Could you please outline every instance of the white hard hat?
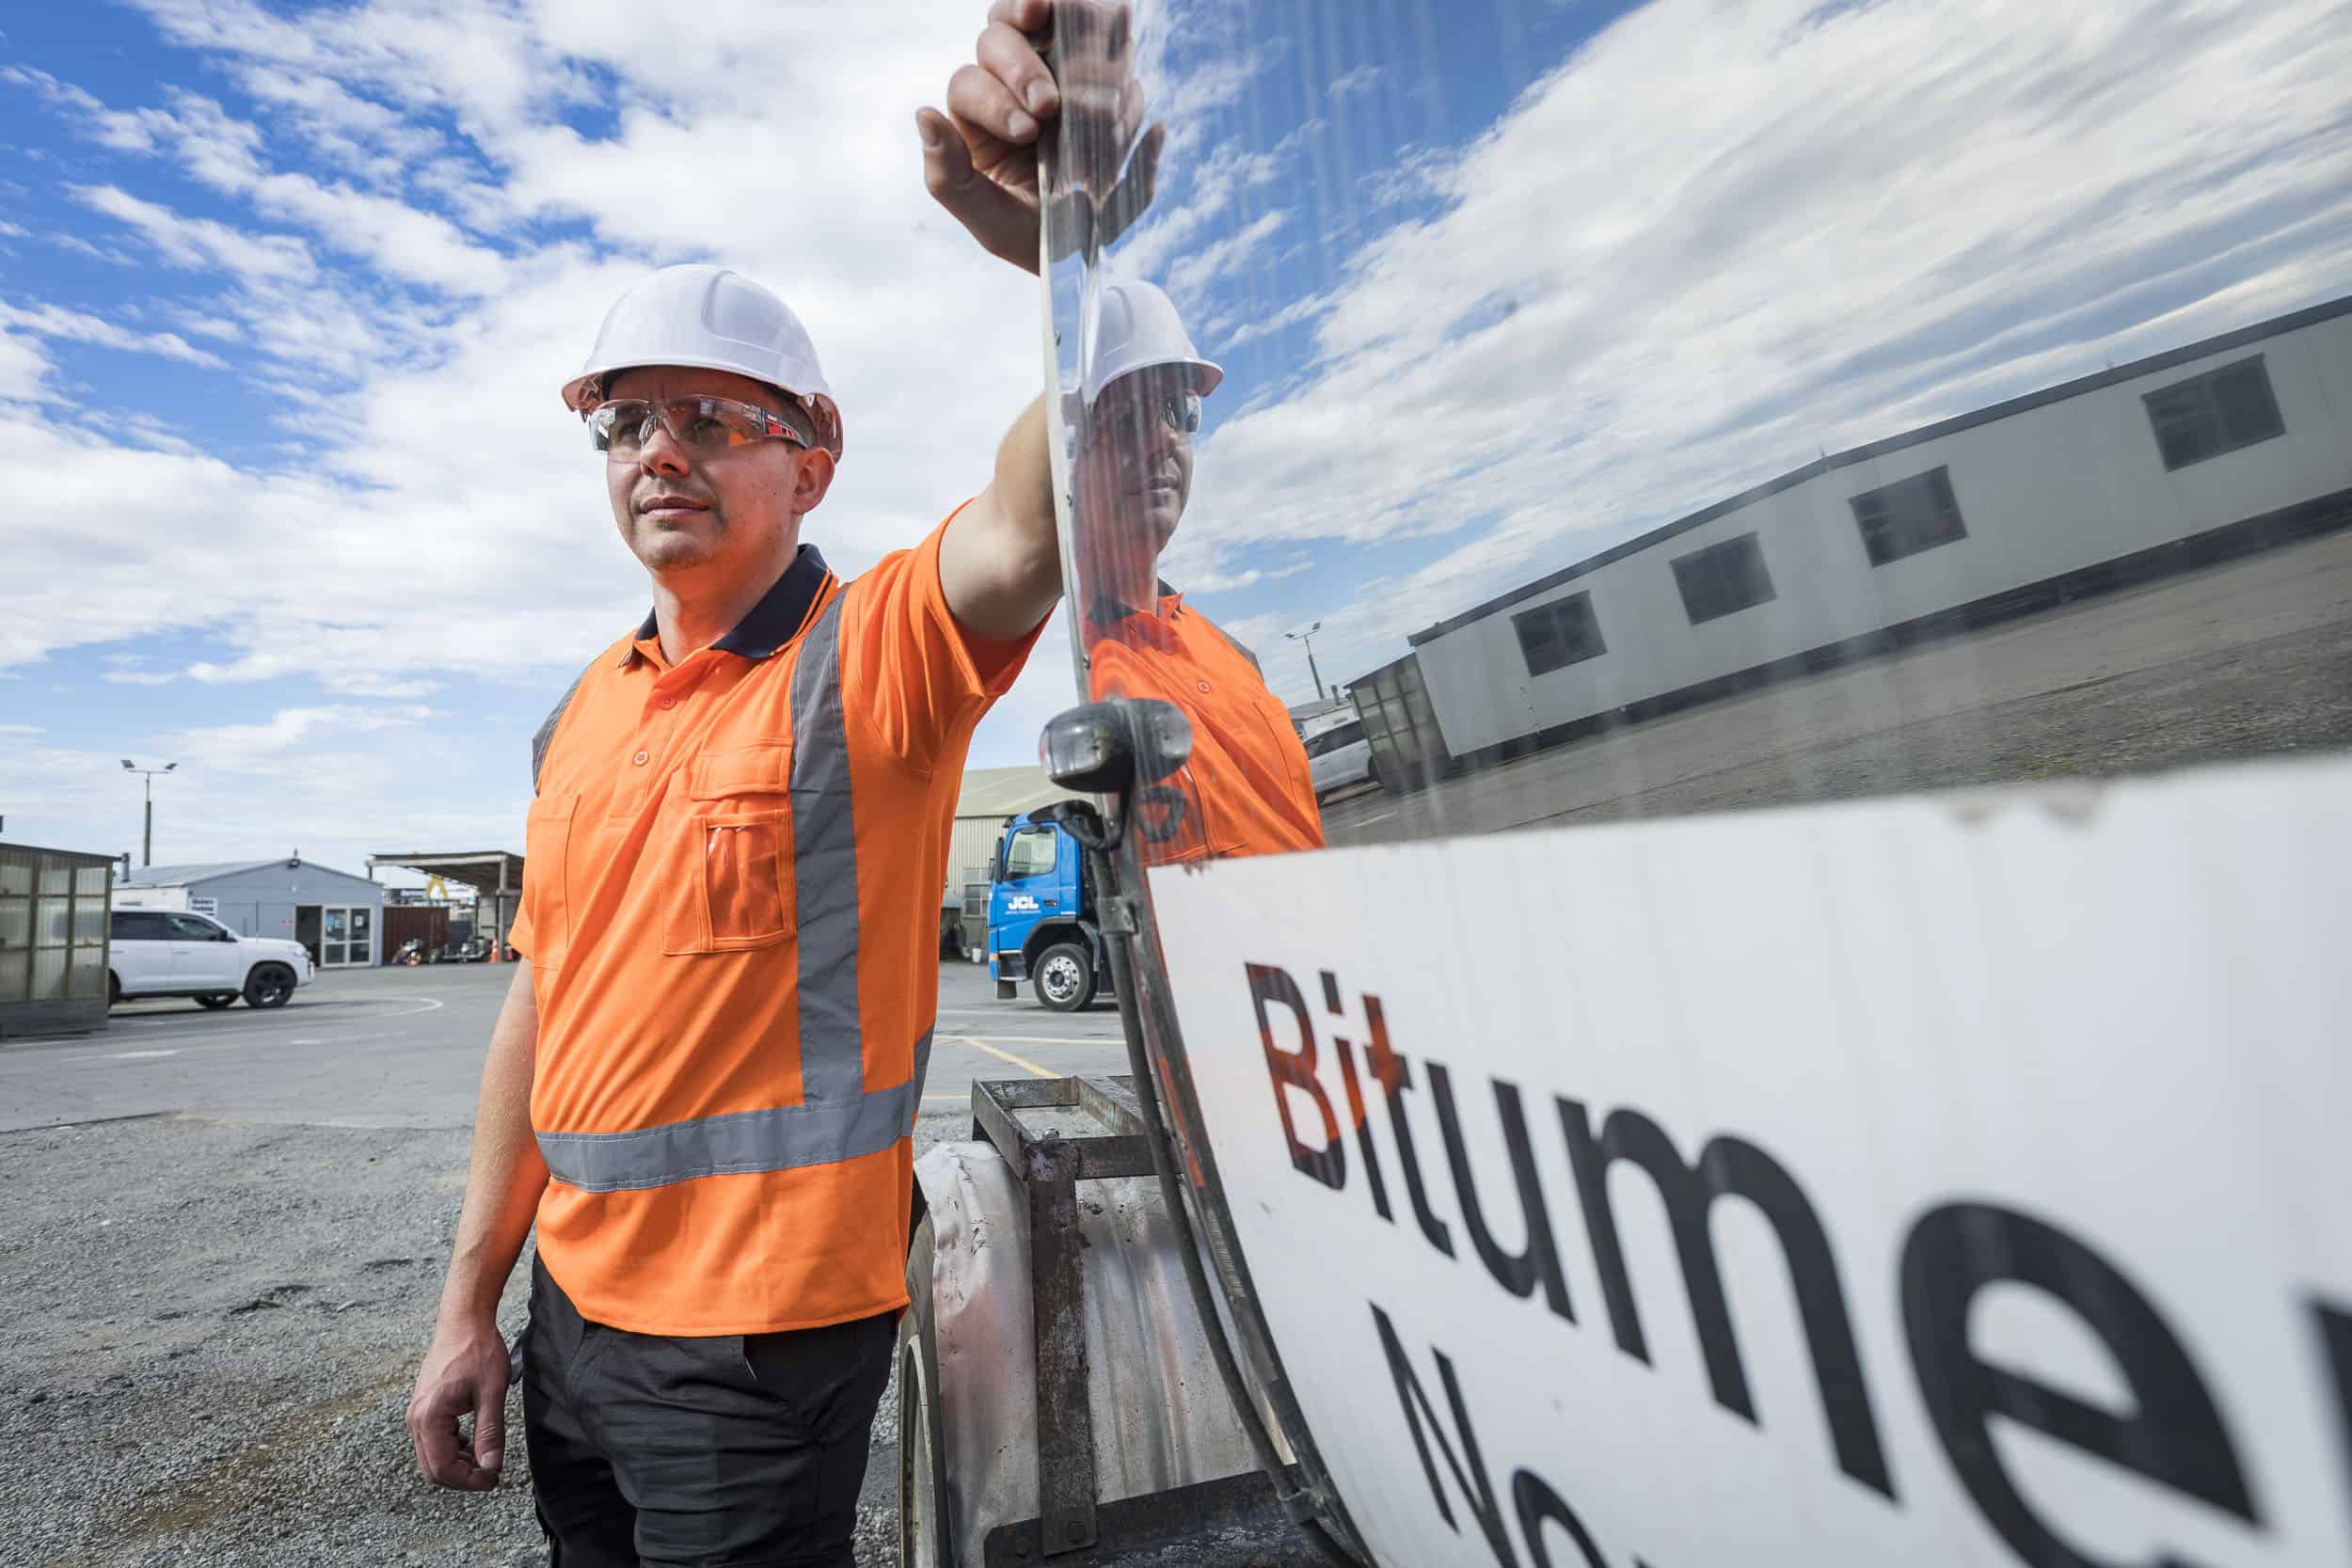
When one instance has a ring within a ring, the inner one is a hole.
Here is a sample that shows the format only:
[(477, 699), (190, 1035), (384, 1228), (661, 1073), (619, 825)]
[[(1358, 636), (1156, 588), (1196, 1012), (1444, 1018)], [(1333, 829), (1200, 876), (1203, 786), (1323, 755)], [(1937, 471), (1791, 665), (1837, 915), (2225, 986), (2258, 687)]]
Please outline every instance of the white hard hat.
[(1222, 381), (1222, 368), (1200, 357), (1172, 301), (1157, 285), (1142, 280), (1119, 280), (1105, 284), (1101, 294), (1092, 358), (1085, 374), (1084, 398), (1090, 405), (1112, 381), (1137, 371), (1168, 364), (1189, 367), (1195, 373), (1195, 392), (1206, 396)]
[(778, 387), (800, 401), (816, 424), (818, 441), (838, 458), (842, 450), (841, 419), (808, 334), (791, 309), (771, 291), (734, 271), (709, 264), (680, 264), (660, 270), (629, 289), (607, 313), (581, 374), (564, 386), (565, 405), (584, 413), (600, 402), (612, 372), (638, 367), (678, 366), (727, 371)]

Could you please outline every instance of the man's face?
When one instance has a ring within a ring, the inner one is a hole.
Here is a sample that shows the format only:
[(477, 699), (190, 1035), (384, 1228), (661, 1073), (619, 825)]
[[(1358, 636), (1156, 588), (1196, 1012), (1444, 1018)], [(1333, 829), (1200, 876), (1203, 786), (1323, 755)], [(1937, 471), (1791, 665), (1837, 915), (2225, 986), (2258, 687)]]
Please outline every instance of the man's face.
[[(820, 501), (832, 473), (830, 453), (807, 451), (785, 439), (766, 439), (699, 458), (688, 455), (664, 429), (659, 428), (632, 458), (608, 454), (608, 488), (620, 535), (639, 561), (654, 573), (766, 562), (796, 546), (800, 516)], [(642, 399), (653, 402), (693, 396), (724, 398), (787, 415), (773, 388), (732, 372), (680, 367), (651, 367), (622, 372), (606, 390), (606, 400)]]
[(1090, 411), (1079, 481), (1089, 510), (1120, 534), (1116, 547), (1148, 549), (1154, 560), (1173, 537), (1187, 501), (1193, 468), (1192, 436), (1181, 428), (1181, 414), (1195, 385), (1192, 372), (1180, 367), (1156, 367), (1119, 378), (1104, 389)]

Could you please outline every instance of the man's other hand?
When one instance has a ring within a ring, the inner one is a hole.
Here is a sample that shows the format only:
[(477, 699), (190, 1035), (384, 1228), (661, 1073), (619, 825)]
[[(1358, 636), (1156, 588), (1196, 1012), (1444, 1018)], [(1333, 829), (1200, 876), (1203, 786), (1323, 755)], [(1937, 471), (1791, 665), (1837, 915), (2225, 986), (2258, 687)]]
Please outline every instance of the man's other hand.
[[(444, 1325), (437, 1331), (419, 1375), (405, 1418), (421, 1470), (435, 1485), (483, 1492), (498, 1486), (502, 1465), (505, 1399), (509, 1384), (509, 1352), (492, 1319), (458, 1327)], [(469, 1414), (473, 1418), (470, 1437), (460, 1429), (460, 1419)]]

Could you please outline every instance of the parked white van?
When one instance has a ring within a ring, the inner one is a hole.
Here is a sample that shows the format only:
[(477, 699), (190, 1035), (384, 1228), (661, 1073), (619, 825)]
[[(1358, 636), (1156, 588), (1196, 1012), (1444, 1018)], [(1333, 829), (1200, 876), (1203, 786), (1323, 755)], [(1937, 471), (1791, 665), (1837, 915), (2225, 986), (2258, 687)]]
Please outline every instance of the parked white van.
[(297, 987), (314, 978), (308, 950), (291, 940), (245, 937), (203, 914), (160, 910), (115, 910), (110, 918), (109, 1003), (142, 997), (190, 996), (206, 1008), (226, 1008), (241, 995), (251, 1007), (283, 1006)]

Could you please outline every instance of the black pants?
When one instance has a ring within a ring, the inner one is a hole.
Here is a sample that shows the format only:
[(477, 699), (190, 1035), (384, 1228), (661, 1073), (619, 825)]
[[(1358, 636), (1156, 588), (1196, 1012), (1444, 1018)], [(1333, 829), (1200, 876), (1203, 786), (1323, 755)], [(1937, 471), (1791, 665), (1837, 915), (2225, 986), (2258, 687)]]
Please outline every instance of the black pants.
[(523, 1373), (525, 1426), (535, 1500), (558, 1568), (853, 1568), (851, 1541), (875, 1410), (887, 1379), (896, 1336), (895, 1313), (813, 1330), (754, 1336), (679, 1338), (641, 1335), (585, 1321), (534, 1258)]

